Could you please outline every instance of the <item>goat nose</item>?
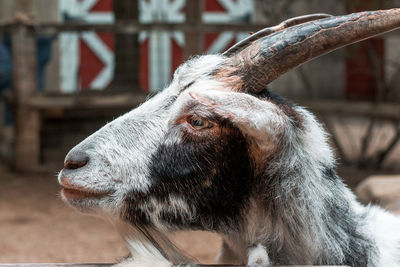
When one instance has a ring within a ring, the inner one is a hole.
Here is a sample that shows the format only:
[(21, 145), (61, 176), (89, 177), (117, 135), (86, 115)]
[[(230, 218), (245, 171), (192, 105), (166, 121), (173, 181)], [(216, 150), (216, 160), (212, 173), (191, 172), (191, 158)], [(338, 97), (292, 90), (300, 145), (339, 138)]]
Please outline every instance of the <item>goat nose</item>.
[(66, 157), (65, 159), (64, 166), (65, 169), (76, 169), (80, 168), (84, 166), (88, 163), (89, 159), (88, 155), (84, 152), (80, 151), (70, 151)]

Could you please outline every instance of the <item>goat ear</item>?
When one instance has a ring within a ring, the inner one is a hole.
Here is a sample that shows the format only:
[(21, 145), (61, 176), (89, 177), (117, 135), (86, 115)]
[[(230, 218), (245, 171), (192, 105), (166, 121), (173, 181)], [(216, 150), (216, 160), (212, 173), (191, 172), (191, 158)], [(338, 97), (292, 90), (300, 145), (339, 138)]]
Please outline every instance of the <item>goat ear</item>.
[(198, 104), (205, 107), (206, 109), (222, 118), (227, 119), (235, 126), (241, 130), (243, 134), (251, 138), (262, 148), (270, 148), (272, 144), (277, 143), (284, 132), (288, 122), (288, 119), (278, 106), (268, 101), (264, 101), (248, 94), (234, 92), (214, 91), (191, 92), (189, 93), (190, 97)]

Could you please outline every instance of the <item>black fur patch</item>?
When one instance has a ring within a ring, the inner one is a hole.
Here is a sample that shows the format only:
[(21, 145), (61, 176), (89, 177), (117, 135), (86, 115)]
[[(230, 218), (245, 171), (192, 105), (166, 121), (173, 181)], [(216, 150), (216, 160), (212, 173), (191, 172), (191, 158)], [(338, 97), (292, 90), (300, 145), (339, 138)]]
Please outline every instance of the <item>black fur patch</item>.
[[(162, 202), (168, 203), (168, 196), (173, 195), (178, 196), (185, 200), (189, 206), (195, 209), (196, 217), (190, 220), (179, 214), (177, 215), (167, 211), (162, 212), (160, 219), (169, 227), (181, 229), (197, 229), (224, 232), (234, 227), (236, 231), (240, 221), (240, 215), (247, 204), (254, 178), (248, 153), (248, 145), (244, 137), (239, 130), (230, 125), (228, 121), (220, 122), (221, 131), (215, 135), (193, 135), (182, 130), (182, 125), (173, 126), (166, 137), (167, 142), (161, 145), (152, 158), (150, 166), (150, 176), (152, 180), (152, 186), (146, 196), (141, 196), (132, 191), (126, 200), (128, 207), (127, 219), (134, 223), (151, 223), (148, 216), (138, 208), (137, 204), (146, 202), (150, 196), (156, 198)], [(180, 142), (170, 143), (177, 136), (181, 136)]]
[(326, 180), (327, 188), (333, 191), (333, 197), (329, 199), (324, 199), (324, 204), (327, 215), (325, 218), (325, 223), (327, 226), (332, 239), (340, 241), (344, 245), (342, 249), (345, 255), (345, 260), (342, 262), (334, 261), (328, 262), (324, 262), (324, 264), (332, 264), (358, 267), (367, 266), (368, 264), (374, 264), (368, 262), (368, 256), (374, 252), (376, 248), (374, 246), (372, 240), (359, 231), (364, 227), (363, 222), (367, 221), (362, 215), (360, 216), (353, 213), (350, 209), (350, 204), (347, 199), (342, 198), (343, 194), (341, 190), (345, 187), (340, 177), (336, 173), (333, 167), (325, 167), (323, 170), (323, 176)]
[(302, 126), (303, 118), (293, 109), (297, 106), (295, 104), (266, 87), (260, 92), (255, 94), (250, 94), (261, 99), (265, 99), (275, 104), (282, 110), (284, 114), (290, 118), (295, 127), (299, 128), (303, 128)]
[(325, 262), (325, 264), (337, 264), (356, 267), (364, 267), (370, 264), (375, 265), (369, 262), (369, 255), (376, 250), (372, 241), (360, 231), (364, 225), (361, 224), (365, 221), (365, 218), (360, 218), (352, 212), (351, 213), (349, 203), (338, 198), (329, 200), (325, 200), (325, 208), (330, 215), (325, 218), (332, 221), (326, 222), (332, 239), (337, 240), (341, 240), (346, 245), (341, 248), (345, 254), (345, 260), (342, 262)]
[[(336, 172), (333, 167), (325, 167), (323, 168), (322, 173), (322, 177), (329, 180), (341, 180), (341, 179), (336, 173)], [(324, 165), (321, 163), (324, 167), (325, 165)]]
[(275, 92), (271, 90), (269, 90), (266, 86), (262, 91), (256, 94), (251, 94), (259, 98), (266, 98), (270, 101), (280, 106), (282, 106), (284, 105), (292, 108), (296, 106), (292, 103), (292, 102), (281, 96)]

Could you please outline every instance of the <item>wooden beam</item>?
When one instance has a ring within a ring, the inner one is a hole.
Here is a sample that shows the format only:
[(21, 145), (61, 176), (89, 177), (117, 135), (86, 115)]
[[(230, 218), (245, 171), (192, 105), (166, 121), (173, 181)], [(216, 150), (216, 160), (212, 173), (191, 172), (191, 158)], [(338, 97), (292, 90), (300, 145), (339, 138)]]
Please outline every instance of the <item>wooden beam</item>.
[(12, 267), (10, 266), (17, 267), (65, 267), (69, 266), (76, 267), (106, 267), (113, 266), (113, 264), (109, 263), (93, 263), (95, 264), (89, 263), (16, 263), (18, 264), (13, 263), (11, 264), (0, 264), (0, 267)]
[[(115, 33), (115, 47), (114, 51), (115, 57), (115, 65), (114, 76), (110, 86), (105, 91), (128, 91), (136, 90), (140, 92), (141, 90), (139, 86), (140, 60), (140, 47), (138, 38), (138, 34)], [(116, 22), (123, 20), (131, 20), (138, 24), (139, 5), (138, 0), (119, 0), (117, 1), (113, 1), (113, 9)]]
[(69, 267), (67, 266), (76, 267), (106, 267), (113, 266), (113, 264), (107, 263), (106, 264), (102, 263), (93, 263), (95, 264), (87, 263), (16, 263), (18, 264), (13, 263), (11, 264), (0, 264), (0, 267), (48, 267)]
[(40, 127), (39, 112), (25, 105), (25, 104), (36, 92), (36, 45), (35, 36), (24, 24), (20, 23), (13, 27), (12, 36), (13, 74), (13, 88), (14, 96), (16, 101), (15, 112), (15, 166), (16, 170), (25, 172), (35, 170), (39, 167), (40, 144)]
[(378, 118), (383, 119), (396, 120), (400, 120), (400, 105), (395, 103), (377, 103), (377, 104), (370, 102), (348, 102), (341, 100), (336, 101), (328, 100), (320, 100), (310, 101), (298, 100), (300, 101), (293, 101), (317, 113), (341, 116), (358, 116)]
[(198, 1), (186, 1), (185, 11), (186, 23), (190, 28), (185, 31), (185, 39), (184, 56), (184, 60), (187, 60), (189, 57), (203, 53), (204, 36), (204, 32), (199, 29), (202, 27), (202, 16), (204, 5), (204, 0), (200, 0)]
[(26, 103), (29, 107), (40, 110), (43, 110), (55, 108), (69, 109), (80, 108), (88, 109), (121, 108), (131, 108), (135, 107), (146, 100), (148, 96), (144, 94), (124, 93), (113, 95), (103, 95), (89, 96), (65, 95), (53, 96), (39, 95), (31, 97)]
[[(63, 94), (54, 95), (40, 94), (30, 97), (25, 104), (32, 108), (42, 110), (54, 108), (62, 108), (66, 109), (77, 108), (132, 108), (145, 101), (149, 97), (145, 94), (129, 93), (122, 93), (113, 95), (103, 95), (99, 94), (95, 95)], [(338, 100), (319, 100), (317, 99), (312, 101), (298, 100), (294, 102), (311, 110), (314, 112), (325, 115), (346, 116), (351, 116), (372, 117), (382, 119), (395, 120), (400, 121), (400, 106), (395, 103), (382, 103), (376, 104), (369, 102), (349, 102)], [(15, 99), (5, 91), (4, 96), (6, 101), (11, 104), (15, 103)]]
[(18, 12), (27, 13), (27, 14), (32, 13), (33, 7), (33, 0), (16, 0), (15, 3), (15, 8)]
[[(25, 104), (30, 107), (37, 109), (60, 108), (115, 108), (119, 107), (124, 108), (134, 107), (148, 99), (148, 95), (141, 93), (120, 93), (112, 95), (92, 94), (83, 95), (77, 94), (56, 94), (52, 95), (44, 94), (37, 94), (29, 98)], [(386, 103), (384, 102), (377, 104), (370, 102), (354, 102), (339, 100), (325, 100), (317, 99), (309, 101), (299, 99), (292, 101), (317, 113), (326, 115), (347, 116), (353, 116), (372, 117), (381, 119), (400, 120), (400, 106), (395, 103)], [(4, 92), (3, 95), (8, 104), (15, 104), (15, 98), (7, 92)]]
[[(104, 267), (113, 266), (113, 264), (107, 263), (101, 263), (103, 264), (95, 263), (96, 264), (88, 263), (83, 264), (65, 263), (38, 263), (40, 264), (34, 263), (27, 263), (23, 264), (0, 264), (0, 267), (8, 267), (12, 266), (19, 267), (31, 267), (35, 266), (42, 267), (54, 267), (52, 266), (61, 267), (69, 266), (78, 267)], [(231, 265), (225, 264), (221, 265), (213, 264), (198, 264), (195, 266), (204, 267), (246, 267), (243, 265)], [(322, 266), (300, 265), (292, 265), (290, 266), (271, 266), (274, 267), (350, 267), (348, 266)], [(175, 266), (183, 266), (181, 265), (172, 265)]]
[[(264, 24), (247, 24), (229, 23), (225, 24), (217, 23), (210, 23), (198, 25), (191, 25), (184, 23), (171, 23), (157, 22), (142, 24), (133, 20), (121, 20), (111, 24), (107, 24), (97, 23), (93, 24), (73, 22), (66, 23), (56, 22), (36, 23), (30, 26), (31, 29), (37, 33), (48, 34), (55, 34), (68, 31), (76, 32), (89, 31), (107, 32), (132, 34), (144, 31), (152, 31), (156, 30), (161, 31), (186, 31), (195, 30), (203, 33), (208, 32), (220, 32), (224, 31), (245, 32), (253, 32), (269, 26)], [(2, 24), (0, 21), (0, 30), (8, 30), (14, 27), (15, 22), (5, 21)]]
[[(117, 33), (134, 34), (143, 31), (186, 31), (195, 30), (203, 33), (212, 32), (217, 33), (225, 31), (240, 32), (255, 32), (264, 28), (272, 26), (273, 25), (259, 24), (219, 23), (210, 23), (198, 25), (189, 25), (185, 23), (173, 23), (157, 22), (142, 24), (133, 20), (121, 20), (112, 24), (96, 23), (90, 24), (86, 23), (72, 22), (65, 23), (59, 22), (43, 22), (26, 25), (37, 34), (44, 34), (55, 35), (64, 32), (82, 32), (86, 31), (109, 32)], [(10, 32), (14, 28), (16, 24), (15, 20), (8, 19), (0, 21), (0, 31)], [(384, 36), (400, 36), (400, 31), (393, 31), (385, 34)]]

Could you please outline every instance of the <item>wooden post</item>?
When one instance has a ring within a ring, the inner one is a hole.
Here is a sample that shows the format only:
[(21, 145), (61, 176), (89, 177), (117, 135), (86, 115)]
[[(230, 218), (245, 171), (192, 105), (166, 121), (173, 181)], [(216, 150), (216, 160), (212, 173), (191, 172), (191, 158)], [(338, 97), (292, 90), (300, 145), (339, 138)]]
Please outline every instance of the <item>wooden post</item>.
[(25, 23), (20, 22), (15, 25), (12, 32), (13, 77), (13, 86), (14, 96), (16, 100), (15, 105), (15, 166), (16, 170), (25, 172), (37, 170), (39, 166), (40, 146), (40, 123), (38, 110), (30, 109), (26, 104), (29, 99), (36, 91), (36, 48), (35, 37), (28, 27)]
[(31, 0), (16, 0), (15, 3), (15, 9), (20, 12), (27, 14), (30, 14), (32, 12), (33, 6), (33, 1)]
[[(137, 33), (133, 34), (117, 33), (115, 35), (115, 66), (114, 77), (111, 85), (108, 90), (113, 91), (122, 91), (131, 90), (139, 91), (139, 63), (140, 47)], [(139, 6), (138, 0), (119, 0), (113, 2), (113, 7), (116, 23), (126, 20), (138, 22), (138, 12)]]
[(199, 54), (203, 52), (204, 38), (203, 32), (199, 31), (199, 27), (202, 23), (202, 15), (204, 7), (204, 0), (200, 0), (198, 1), (186, 1), (185, 11), (186, 19), (186, 23), (194, 28), (185, 32), (185, 38), (184, 59), (187, 60), (191, 56)]

